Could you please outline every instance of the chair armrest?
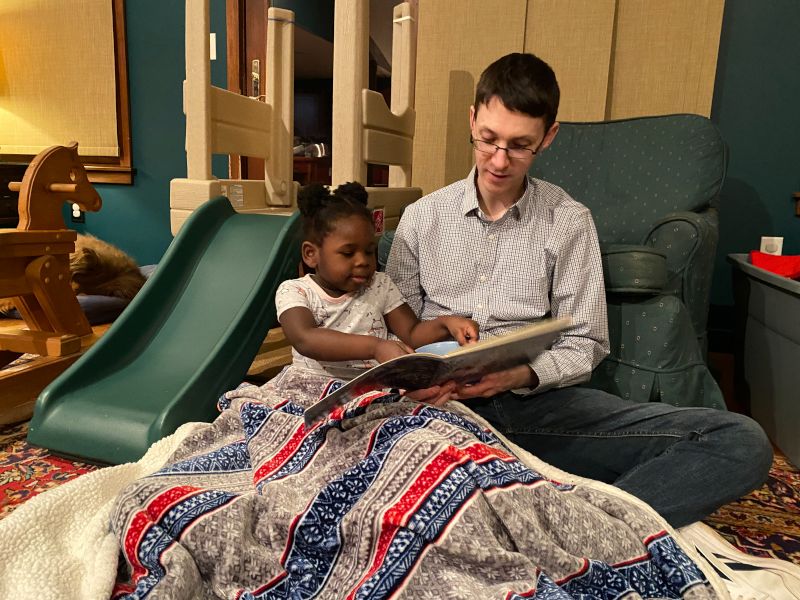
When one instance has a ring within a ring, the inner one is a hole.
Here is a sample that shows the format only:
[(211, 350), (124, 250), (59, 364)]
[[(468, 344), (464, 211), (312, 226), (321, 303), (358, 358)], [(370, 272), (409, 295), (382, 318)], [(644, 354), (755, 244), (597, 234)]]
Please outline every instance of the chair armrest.
[(663, 253), (649, 246), (645, 246), (621, 244), (600, 244), (604, 276), (604, 281), (607, 294), (631, 294), (648, 296), (661, 293), (667, 282), (666, 258)]

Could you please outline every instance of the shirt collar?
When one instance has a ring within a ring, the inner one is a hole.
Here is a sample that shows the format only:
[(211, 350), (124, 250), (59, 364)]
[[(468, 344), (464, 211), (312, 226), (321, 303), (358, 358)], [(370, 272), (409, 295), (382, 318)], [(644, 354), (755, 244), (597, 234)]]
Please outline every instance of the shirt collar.
[[(462, 201), (462, 214), (466, 216), (473, 212), (480, 215), (480, 208), (476, 183), (476, 166), (473, 166), (469, 174), (465, 180), (465, 192)], [(521, 197), (509, 210), (514, 217), (518, 219), (523, 219), (528, 215), (534, 202), (535, 190), (535, 180), (530, 176), (526, 176), (525, 183), (525, 189)]]

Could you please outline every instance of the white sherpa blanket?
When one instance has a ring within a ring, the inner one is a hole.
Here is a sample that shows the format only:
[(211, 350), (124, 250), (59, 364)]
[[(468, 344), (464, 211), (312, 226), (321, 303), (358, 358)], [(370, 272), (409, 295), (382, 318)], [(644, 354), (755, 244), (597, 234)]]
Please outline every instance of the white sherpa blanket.
[(180, 442), (196, 430), (211, 426), (206, 423), (187, 423), (174, 433), (154, 444), (140, 461), (101, 469), (82, 476), (30, 499), (0, 522), (0, 598), (78, 599), (82, 600), (107, 599), (111, 594), (117, 570), (119, 550), (116, 538), (109, 528), (109, 517), (115, 499), (120, 490), (133, 481), (156, 471), (166, 462)]

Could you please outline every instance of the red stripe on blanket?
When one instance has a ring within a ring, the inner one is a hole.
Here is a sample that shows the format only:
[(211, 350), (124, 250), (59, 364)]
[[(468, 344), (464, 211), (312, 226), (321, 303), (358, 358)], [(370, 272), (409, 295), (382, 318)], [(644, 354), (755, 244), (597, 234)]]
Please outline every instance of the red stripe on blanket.
[(469, 457), (475, 461), (484, 461), (492, 459), (499, 459), (505, 462), (514, 462), (518, 460), (516, 457), (500, 449), (496, 448), (481, 443), (477, 443), (466, 447), (463, 450)]
[(345, 407), (341, 406), (338, 406), (331, 411), (328, 416), (328, 421), (339, 421), (343, 420), (345, 412)]
[(147, 529), (158, 521), (166, 511), (179, 502), (196, 492), (201, 492), (201, 489), (191, 486), (177, 486), (166, 490), (158, 495), (141, 510), (135, 513), (125, 534), (124, 551), (133, 569), (132, 580), (136, 581), (147, 573), (147, 569), (139, 561), (137, 550)]
[(352, 600), (360, 586), (374, 575), (383, 563), (392, 540), (395, 536), (398, 529), (405, 526), (420, 504), (456, 467), (469, 461), (495, 455), (496, 450), (483, 444), (478, 443), (463, 449), (449, 446), (432, 458), (414, 482), (400, 499), (384, 512), (379, 536), (372, 565), (347, 596), (347, 600)]
[(589, 568), (590, 564), (588, 559), (584, 558), (582, 566), (579, 570), (560, 579), (556, 581), (556, 584), (560, 586), (575, 578), (580, 576), (587, 572)]
[(650, 536), (649, 536), (643, 540), (644, 545), (649, 545), (654, 541), (664, 537), (668, 535), (667, 530), (662, 530)]
[[(386, 395), (386, 392), (381, 390), (363, 394), (359, 397), (355, 407), (362, 408), (370, 405), (377, 399)], [(348, 403), (348, 404), (335, 407), (331, 411), (327, 417), (328, 421), (340, 421), (344, 419), (346, 411), (354, 407)]]
[[(648, 549), (646, 552), (638, 556), (610, 565), (613, 568), (618, 568), (627, 566), (648, 560), (652, 558), (652, 554)], [(661, 530), (661, 531), (651, 535), (644, 539), (643, 543), (645, 547), (649, 546), (651, 543), (668, 535), (667, 530)]]
[(297, 451), (302, 443), (308, 432), (305, 427), (305, 425), (301, 422), (287, 442), (281, 446), (280, 450), (270, 459), (256, 470), (253, 479), (254, 485), (275, 472), (291, 458)]
[(651, 553), (648, 551), (643, 554), (636, 557), (612, 564), (609, 566), (615, 569), (627, 566), (648, 560), (652, 557)]
[(133, 593), (136, 589), (133, 585), (122, 583), (116, 582), (111, 594), (111, 600), (117, 600), (125, 596)]

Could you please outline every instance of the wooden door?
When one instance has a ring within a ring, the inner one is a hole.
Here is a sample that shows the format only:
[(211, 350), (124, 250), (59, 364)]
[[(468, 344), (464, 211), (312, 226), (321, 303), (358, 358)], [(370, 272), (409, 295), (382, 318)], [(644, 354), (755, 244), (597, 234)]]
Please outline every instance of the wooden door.
[[(263, 87), (266, 59), (267, 12), (270, 6), (269, 0), (226, 0), (228, 89), (235, 92), (264, 100), (264, 91)], [(235, 156), (231, 155), (229, 163), (230, 178), (253, 179), (264, 179), (264, 160), (257, 158)]]

